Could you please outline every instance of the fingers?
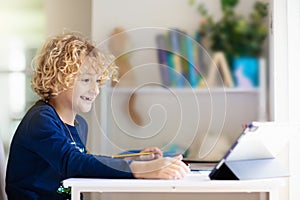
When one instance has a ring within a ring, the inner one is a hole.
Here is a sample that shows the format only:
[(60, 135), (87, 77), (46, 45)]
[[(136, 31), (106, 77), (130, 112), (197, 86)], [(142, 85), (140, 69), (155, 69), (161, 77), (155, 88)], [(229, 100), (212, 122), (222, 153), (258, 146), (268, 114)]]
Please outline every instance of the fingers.
[(131, 169), (133, 173), (136, 178), (140, 178), (161, 179), (182, 179), (186, 174), (190, 172), (190, 170), (188, 166), (183, 162), (182, 161), (182, 155), (178, 155), (178, 156), (172, 158), (170, 157), (160, 157), (160, 158), (149, 161), (141, 161), (133, 162), (130, 166)]
[(174, 160), (170, 166), (170, 172), (173, 176), (174, 179), (179, 179), (183, 178), (186, 174), (190, 172), (190, 168), (183, 162), (181, 161), (182, 159), (182, 155), (178, 156), (172, 159), (174, 159)]
[(157, 147), (147, 147), (149, 148), (145, 148), (141, 151), (144, 152), (153, 152), (157, 157), (161, 157), (163, 154), (163, 152)]
[(176, 159), (181, 160), (184, 159), (182, 158), (184, 157), (180, 154), (181, 155), (178, 155), (172, 158)]
[(185, 163), (181, 161), (182, 159), (182, 155), (180, 155), (173, 158), (165, 158), (168, 160), (166, 166), (161, 169), (162, 179), (180, 179), (184, 178), (185, 175), (190, 172), (190, 170), (188, 166)]
[(143, 161), (147, 161), (152, 160), (156, 158), (156, 156), (153, 152), (153, 154), (146, 155), (142, 155), (136, 158), (135, 160)]

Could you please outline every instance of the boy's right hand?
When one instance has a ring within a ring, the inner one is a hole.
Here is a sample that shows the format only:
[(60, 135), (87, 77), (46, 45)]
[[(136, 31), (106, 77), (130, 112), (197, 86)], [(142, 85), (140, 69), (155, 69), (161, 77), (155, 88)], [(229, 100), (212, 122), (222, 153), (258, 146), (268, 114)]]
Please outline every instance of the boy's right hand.
[(182, 155), (177, 156), (172, 158), (170, 157), (160, 157), (157, 159), (149, 161), (135, 161), (131, 163), (130, 167), (135, 178), (154, 179), (182, 179), (186, 174), (190, 172), (190, 170), (188, 166), (183, 162), (182, 161)]

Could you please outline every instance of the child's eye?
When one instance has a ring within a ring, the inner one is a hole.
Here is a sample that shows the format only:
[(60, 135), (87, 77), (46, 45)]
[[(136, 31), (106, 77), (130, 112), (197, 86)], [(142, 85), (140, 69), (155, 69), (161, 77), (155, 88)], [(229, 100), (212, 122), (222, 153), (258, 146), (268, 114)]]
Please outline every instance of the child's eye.
[(91, 79), (86, 78), (85, 79), (81, 79), (82, 82), (88, 83), (90, 80)]
[(96, 81), (99, 85), (101, 83), (101, 79), (97, 79)]

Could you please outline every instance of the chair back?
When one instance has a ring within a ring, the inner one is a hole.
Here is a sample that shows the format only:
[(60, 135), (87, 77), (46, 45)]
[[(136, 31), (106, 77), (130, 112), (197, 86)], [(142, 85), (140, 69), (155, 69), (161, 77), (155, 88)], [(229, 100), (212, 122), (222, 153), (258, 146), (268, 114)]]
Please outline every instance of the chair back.
[(6, 161), (4, 149), (3, 144), (1, 138), (0, 139), (0, 200), (7, 200), (6, 192), (5, 191), (5, 182), (6, 166)]

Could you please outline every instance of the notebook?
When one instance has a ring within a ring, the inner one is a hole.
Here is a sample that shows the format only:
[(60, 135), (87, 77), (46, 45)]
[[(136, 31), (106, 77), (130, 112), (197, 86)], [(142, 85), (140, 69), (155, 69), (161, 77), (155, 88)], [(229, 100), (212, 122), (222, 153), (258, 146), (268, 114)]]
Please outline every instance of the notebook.
[(295, 127), (285, 124), (281, 124), (273, 122), (253, 122), (247, 126), (221, 160), (221, 161), (217, 163), (209, 175), (210, 179), (223, 180), (239, 180), (263, 178), (277, 177), (289, 175), (288, 170), (284, 168), (277, 158), (279, 154), (289, 141), (289, 136), (292, 131), (296, 131)]

